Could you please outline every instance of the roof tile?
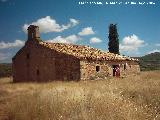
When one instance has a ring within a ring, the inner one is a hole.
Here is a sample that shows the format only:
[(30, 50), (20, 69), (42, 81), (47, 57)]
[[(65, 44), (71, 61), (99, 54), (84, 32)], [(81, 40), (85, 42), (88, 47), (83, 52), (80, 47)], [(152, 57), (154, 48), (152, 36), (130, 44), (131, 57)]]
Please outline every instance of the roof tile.
[(138, 61), (139, 60), (135, 59), (129, 57), (116, 54), (108, 52), (105, 52), (101, 50), (87, 46), (81, 45), (68, 44), (60, 43), (54, 43), (44, 42), (40, 42), (39, 44), (46, 47), (50, 49), (53, 49), (59, 52), (75, 56), (76, 58), (83, 59), (101, 60), (117, 60), (121, 61), (126, 60), (134, 61)]

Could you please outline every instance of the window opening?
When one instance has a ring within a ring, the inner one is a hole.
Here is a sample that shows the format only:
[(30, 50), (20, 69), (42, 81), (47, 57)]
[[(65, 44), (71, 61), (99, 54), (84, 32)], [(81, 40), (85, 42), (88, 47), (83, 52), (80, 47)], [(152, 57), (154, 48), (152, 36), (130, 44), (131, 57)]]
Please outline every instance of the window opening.
[(30, 58), (30, 54), (28, 52), (26, 56), (27, 58), (28, 60)]
[(99, 72), (100, 70), (100, 66), (96, 66), (96, 71)]
[(37, 69), (36, 74), (39, 75), (40, 74), (39, 69)]
[(126, 70), (126, 64), (124, 64), (124, 70)]

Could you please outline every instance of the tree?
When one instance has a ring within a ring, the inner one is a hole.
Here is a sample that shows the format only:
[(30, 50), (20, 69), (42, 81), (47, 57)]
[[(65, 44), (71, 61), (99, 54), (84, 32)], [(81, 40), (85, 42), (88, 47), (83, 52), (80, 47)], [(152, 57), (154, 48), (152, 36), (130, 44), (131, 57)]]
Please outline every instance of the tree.
[(109, 34), (108, 39), (109, 37), (109, 44), (108, 42), (109, 49), (108, 47), (109, 51), (109, 52), (117, 54), (119, 54), (119, 41), (118, 37), (119, 37), (117, 30), (117, 24), (110, 24), (109, 27)]

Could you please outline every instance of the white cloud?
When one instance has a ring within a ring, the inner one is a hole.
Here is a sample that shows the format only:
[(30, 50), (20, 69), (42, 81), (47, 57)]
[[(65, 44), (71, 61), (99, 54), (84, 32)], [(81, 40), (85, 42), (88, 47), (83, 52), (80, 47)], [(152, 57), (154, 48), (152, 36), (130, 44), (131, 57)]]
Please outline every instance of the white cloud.
[(82, 39), (78, 36), (76, 35), (71, 35), (66, 37), (58, 36), (57, 37), (50, 40), (47, 40), (47, 42), (61, 43), (75, 43), (80, 40)]
[(7, 53), (8, 54), (4, 53), (0, 53), (0, 62), (5, 60), (9, 58), (11, 56)]
[(155, 44), (155, 46), (160, 47), (160, 43), (156, 43), (158, 44)]
[(9, 0), (7, 0), (0, 0), (1, 2), (5, 2)]
[(95, 33), (92, 28), (93, 27), (85, 27), (87, 28), (83, 28), (82, 31), (77, 34), (80, 35), (82, 36), (95, 34)]
[(25, 42), (20, 40), (16, 40), (13, 42), (2, 42), (4, 41), (0, 42), (0, 49), (14, 48), (21, 47), (23, 46)]
[(102, 41), (100, 38), (94, 37), (90, 39), (90, 43), (101, 43)]
[(156, 49), (148, 52), (146, 53), (148, 54), (155, 53), (156, 52), (160, 52), (160, 50)]
[(75, 19), (71, 18), (70, 19), (70, 24), (71, 22), (72, 26), (75, 26), (79, 24), (79, 21)]
[(77, 26), (75, 25), (79, 24), (79, 21), (75, 19), (71, 18), (69, 23), (66, 25), (59, 25), (56, 21), (56, 20), (51, 18), (50, 16), (46, 16), (46, 17), (38, 19), (36, 22), (33, 22), (29, 24), (24, 24), (23, 29), (24, 32), (27, 32), (27, 27), (28, 29), (29, 25), (33, 24), (31, 25), (35, 25), (39, 26), (40, 32), (44, 33), (53, 32), (61, 32), (72, 27)]
[(133, 34), (134, 35), (125, 37), (124, 38), (122, 42), (119, 47), (120, 47), (121, 52), (122, 51), (126, 51), (129, 52), (138, 51), (139, 48), (145, 46), (146, 45), (144, 41), (144, 40), (139, 39), (139, 37)]

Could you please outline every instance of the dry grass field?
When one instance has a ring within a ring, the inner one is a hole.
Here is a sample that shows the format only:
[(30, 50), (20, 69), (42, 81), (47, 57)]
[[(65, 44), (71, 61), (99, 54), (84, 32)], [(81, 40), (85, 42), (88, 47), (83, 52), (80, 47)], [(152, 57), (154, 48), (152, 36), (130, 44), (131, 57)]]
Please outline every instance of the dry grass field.
[(109, 78), (106, 80), (83, 81), (77, 82), (63, 82), (37, 83), (12, 83), (12, 78), (6, 78), (0, 79), (0, 119), (3, 120), (160, 120), (160, 71), (153, 71), (149, 72), (141, 72), (140, 75), (133, 75), (129, 77), (125, 78)]

